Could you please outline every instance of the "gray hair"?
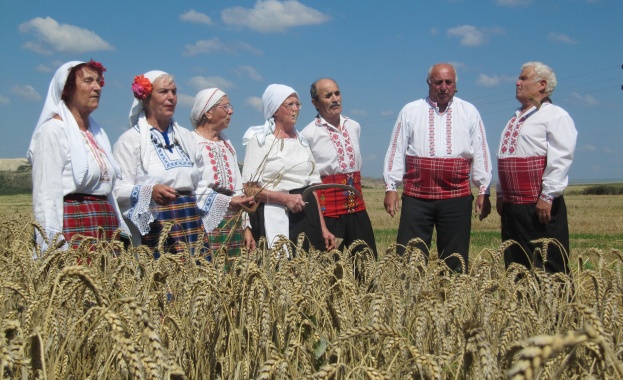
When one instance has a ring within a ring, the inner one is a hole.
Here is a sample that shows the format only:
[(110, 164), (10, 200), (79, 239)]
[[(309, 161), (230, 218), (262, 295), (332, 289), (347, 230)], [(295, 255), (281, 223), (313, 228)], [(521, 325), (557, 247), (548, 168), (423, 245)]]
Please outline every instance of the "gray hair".
[(436, 63), (429, 68), (426, 79), (426, 83), (430, 85), (431, 84), (431, 80), (432, 72), (436, 65), (437, 66), (443, 64), (450, 66), (453, 70), (455, 74), (455, 83), (459, 82), (458, 81), (458, 74), (456, 69), (455, 66), (449, 63)]
[(535, 71), (534, 80), (538, 82), (538, 81), (545, 80), (546, 82), (545, 94), (548, 96), (552, 94), (556, 87), (557, 83), (556, 75), (552, 69), (547, 65), (541, 62), (535, 61), (529, 62), (523, 64), (521, 68), (522, 71), (528, 68), (531, 68)]

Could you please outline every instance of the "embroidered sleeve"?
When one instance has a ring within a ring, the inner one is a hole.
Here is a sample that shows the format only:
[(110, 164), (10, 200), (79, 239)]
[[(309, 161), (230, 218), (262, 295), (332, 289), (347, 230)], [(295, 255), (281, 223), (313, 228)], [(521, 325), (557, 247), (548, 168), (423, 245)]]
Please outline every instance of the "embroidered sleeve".
[(206, 232), (211, 232), (218, 226), (225, 216), (228, 209), (231, 197), (224, 195), (210, 189), (208, 194), (205, 198), (205, 203), (198, 205), (201, 211), (202, 219), (204, 226)]
[(398, 186), (402, 181), (404, 174), (404, 169), (405, 155), (408, 144), (408, 131), (404, 131), (408, 124), (405, 120), (405, 110), (403, 109), (400, 113), (392, 132), (390, 144), (387, 151), (384, 162), (384, 170), (383, 175), (386, 187), (386, 191), (396, 191)]
[(123, 215), (132, 222), (138, 229), (142, 235), (148, 234), (150, 230), (149, 224), (155, 220), (155, 214), (151, 209), (151, 198), (153, 189), (153, 185), (135, 185), (133, 188), (130, 198), (132, 206)]
[(492, 176), (492, 171), (489, 146), (487, 142), (485, 129), (481, 118), (477, 111), (475, 112), (473, 123), (470, 129), (471, 141), (473, 154), (472, 171), (471, 176), (473, 185), (478, 188), (478, 195), (489, 194), (489, 188)]

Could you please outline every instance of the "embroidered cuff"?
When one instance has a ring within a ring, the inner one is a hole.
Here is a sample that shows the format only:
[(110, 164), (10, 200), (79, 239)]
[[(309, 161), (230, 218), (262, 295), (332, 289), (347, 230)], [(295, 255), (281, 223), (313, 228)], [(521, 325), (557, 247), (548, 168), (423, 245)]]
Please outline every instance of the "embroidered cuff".
[(488, 195), (490, 194), (489, 187), (485, 186), (480, 186), (478, 195)]
[(397, 187), (396, 183), (385, 183), (385, 191), (397, 191)]
[(153, 185), (137, 185), (132, 189), (131, 198), (132, 207), (127, 212), (126, 216), (137, 228), (142, 235), (146, 235), (150, 230), (149, 224), (155, 220), (155, 215), (150, 208)]
[(554, 197), (548, 195), (543, 193), (542, 192), (538, 198), (548, 203), (552, 203), (554, 199)]
[(202, 219), (204, 226), (206, 232), (212, 232), (221, 223), (227, 212), (231, 198), (231, 197), (216, 192), (212, 192), (207, 198), (203, 207), (201, 207)]

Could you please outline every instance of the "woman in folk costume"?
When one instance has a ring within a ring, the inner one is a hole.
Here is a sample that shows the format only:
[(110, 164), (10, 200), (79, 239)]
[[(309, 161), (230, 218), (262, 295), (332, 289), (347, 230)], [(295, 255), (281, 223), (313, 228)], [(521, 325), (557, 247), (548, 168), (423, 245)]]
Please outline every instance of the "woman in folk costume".
[[(161, 233), (167, 222), (173, 222), (165, 242), (165, 251), (173, 253), (182, 253), (186, 244), (194, 255), (209, 255), (208, 237), (204, 236), (202, 241), (198, 241), (204, 229), (198, 204), (205, 205), (205, 203), (197, 200), (195, 192), (200, 187), (200, 175), (194, 162), (194, 143), (190, 131), (179, 126), (173, 118), (177, 102), (177, 88), (172, 76), (162, 71), (149, 71), (143, 75), (135, 76), (132, 88), (135, 97), (130, 111), (129, 120), (130, 129), (121, 136), (114, 147), (114, 154), (121, 167), (123, 178), (116, 187), (114, 191), (124, 216), (131, 222), (130, 227), (139, 231), (134, 234), (141, 239), (133, 239), (134, 245), (143, 244), (153, 248), (157, 248)], [(154, 251), (154, 257), (159, 257), (162, 252)]]
[(229, 125), (232, 116), (234, 112), (228, 96), (218, 88), (209, 88), (201, 91), (196, 95), (190, 116), (191, 125), (195, 128), (193, 135), (196, 146), (196, 164), (207, 186), (206, 190), (199, 190), (207, 196), (206, 206), (207, 216), (204, 220), (206, 231), (209, 231), (210, 247), (215, 253), (222, 249), (230, 256), (236, 256), (240, 254), (240, 250), (243, 245), (248, 249), (253, 249), (255, 245), (246, 213), (240, 213), (240, 204), (247, 204), (253, 200), (253, 196), (244, 196), (242, 189), (242, 180), (236, 152), (231, 142), (223, 132)]
[(261, 202), (257, 212), (251, 215), (252, 230), (255, 239), (264, 236), (272, 247), (280, 234), (295, 242), (300, 232), (304, 232), (307, 237), (306, 242), (321, 250), (335, 248), (335, 238), (326, 228), (322, 214), (319, 209), (315, 193), (303, 200), (302, 193), (311, 184), (320, 184), (321, 180), (308, 144), (299, 134), (294, 127), (302, 105), (295, 90), (288, 86), (277, 84), (268, 85), (262, 97), (263, 111), (266, 120), (263, 125), (252, 127), (244, 134), (243, 144), (247, 146), (243, 169), (243, 180), (248, 194), (254, 194), (257, 201)]
[(33, 208), (35, 219), (43, 228), (49, 239), (59, 236), (59, 241), (47, 241), (37, 232), (36, 241), (43, 252), (49, 245), (56, 246), (63, 240), (67, 242), (71, 241), (75, 249), (81, 241), (72, 238), (75, 234), (110, 240), (119, 227), (125, 235), (129, 235), (128, 229), (121, 217), (117, 203), (112, 194), (114, 185), (121, 171), (111, 152), (111, 147), (106, 133), (89, 115), (98, 108), (106, 69), (99, 63), (92, 60), (88, 62), (73, 61), (63, 64), (56, 72), (50, 84), (46, 100), (28, 149), (27, 157), (32, 165), (33, 195)]

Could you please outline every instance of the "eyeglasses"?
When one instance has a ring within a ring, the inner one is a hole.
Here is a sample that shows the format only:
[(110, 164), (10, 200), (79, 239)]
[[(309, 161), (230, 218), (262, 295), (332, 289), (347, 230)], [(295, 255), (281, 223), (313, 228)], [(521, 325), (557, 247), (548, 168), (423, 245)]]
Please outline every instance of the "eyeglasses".
[(286, 109), (291, 110), (295, 107), (300, 110), (301, 108), (302, 110), (302, 103), (298, 102), (289, 102), (291, 103), (283, 104), (282, 104)]
[(234, 108), (232, 104), (230, 103), (228, 103), (223, 105), (219, 104), (217, 106), (221, 108), (226, 112), (230, 112), (228, 111), (232, 110), (232, 112)]

